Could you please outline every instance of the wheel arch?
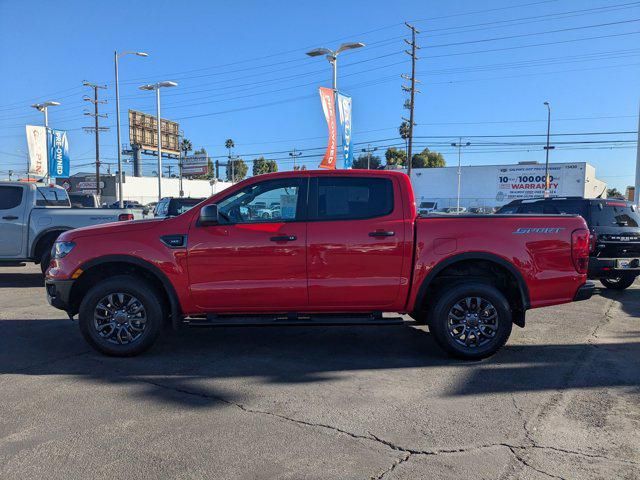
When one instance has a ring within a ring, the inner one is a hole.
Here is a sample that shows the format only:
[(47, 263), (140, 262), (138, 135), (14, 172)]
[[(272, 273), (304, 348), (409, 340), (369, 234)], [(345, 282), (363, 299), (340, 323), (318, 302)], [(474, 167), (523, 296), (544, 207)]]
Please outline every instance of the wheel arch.
[(31, 245), (30, 257), (38, 263), (39, 263), (42, 252), (42, 249), (45, 243), (45, 239), (53, 236), (53, 234), (56, 234), (54, 240), (61, 234), (67, 231), (72, 230), (72, 227), (62, 226), (57, 226), (45, 229), (38, 233)]
[(178, 327), (180, 322), (181, 308), (179, 298), (172, 283), (158, 267), (147, 261), (134, 256), (124, 255), (108, 255), (90, 260), (79, 267), (83, 272), (74, 283), (70, 295), (70, 307), (73, 314), (77, 313), (82, 297), (94, 281), (107, 277), (111, 274), (130, 274), (142, 277), (154, 285), (160, 292), (166, 302), (171, 314), (170, 319), (174, 328)]
[(416, 298), (415, 306), (420, 309), (428, 309), (429, 301), (429, 292), (434, 292), (437, 288), (438, 280), (449, 271), (454, 271), (464, 266), (478, 266), (482, 269), (488, 267), (497, 267), (496, 271), (508, 275), (515, 283), (516, 288), (505, 292), (516, 301), (518, 309), (513, 312), (513, 320), (516, 325), (524, 327), (525, 311), (530, 308), (530, 300), (528, 287), (521, 272), (509, 261), (497, 255), (485, 252), (467, 252), (454, 255), (438, 263), (427, 275), (420, 286)]

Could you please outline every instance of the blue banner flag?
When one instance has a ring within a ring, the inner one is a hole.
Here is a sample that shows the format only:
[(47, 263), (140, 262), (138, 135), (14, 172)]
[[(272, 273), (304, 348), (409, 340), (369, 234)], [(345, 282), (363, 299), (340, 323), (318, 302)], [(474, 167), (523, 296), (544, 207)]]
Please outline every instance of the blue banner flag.
[(68, 177), (70, 173), (70, 165), (68, 139), (66, 131), (52, 129), (48, 129), (47, 134), (48, 159), (49, 173), (50, 178), (63, 177)]
[(340, 124), (342, 132), (343, 163), (344, 169), (351, 169), (353, 162), (352, 133), (352, 97), (338, 93), (338, 98), (337, 96)]

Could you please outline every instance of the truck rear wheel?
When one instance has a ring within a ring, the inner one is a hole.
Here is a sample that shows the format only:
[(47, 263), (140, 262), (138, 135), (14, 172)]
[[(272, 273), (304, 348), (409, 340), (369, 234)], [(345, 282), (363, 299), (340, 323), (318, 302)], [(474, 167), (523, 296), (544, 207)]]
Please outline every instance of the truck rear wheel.
[(89, 290), (82, 301), (79, 310), (79, 323), (81, 332), (87, 342), (95, 349), (107, 355), (124, 357), (138, 355), (152, 346), (160, 334), (165, 314), (162, 300), (156, 290), (139, 278), (127, 275), (122, 275), (103, 280)]
[(630, 275), (628, 274), (624, 275), (624, 274), (617, 277), (602, 278), (600, 281), (606, 288), (610, 289), (619, 290), (623, 290), (629, 287), (634, 283), (636, 276), (632, 274)]
[(429, 314), (429, 328), (439, 346), (449, 354), (458, 358), (469, 360), (477, 360), (491, 356), (495, 353), (508, 341), (512, 328), (512, 318), (510, 306), (504, 295), (497, 289), (491, 285), (476, 283), (459, 283), (444, 291), (434, 304)]

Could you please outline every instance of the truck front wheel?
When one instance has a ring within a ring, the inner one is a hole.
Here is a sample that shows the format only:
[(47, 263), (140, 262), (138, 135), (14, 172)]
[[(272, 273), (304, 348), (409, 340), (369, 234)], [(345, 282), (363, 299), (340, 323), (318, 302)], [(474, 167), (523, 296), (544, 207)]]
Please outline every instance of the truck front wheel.
[(491, 285), (476, 283), (459, 283), (443, 291), (431, 309), (429, 317), (429, 328), (439, 346), (452, 356), (468, 360), (477, 360), (491, 356), (495, 353), (508, 341), (512, 328), (512, 318), (510, 306), (504, 295), (497, 289)]
[(151, 347), (158, 337), (161, 331), (164, 317), (163, 302), (156, 290), (139, 278), (127, 275), (122, 275), (100, 281), (85, 294), (79, 309), (79, 323), (81, 332), (87, 342), (95, 349), (107, 355), (124, 357), (138, 355)]

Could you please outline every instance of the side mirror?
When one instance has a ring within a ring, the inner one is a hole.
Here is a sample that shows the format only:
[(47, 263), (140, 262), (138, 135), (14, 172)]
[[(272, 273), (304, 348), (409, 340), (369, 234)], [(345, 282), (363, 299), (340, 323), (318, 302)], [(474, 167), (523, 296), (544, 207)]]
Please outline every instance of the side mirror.
[(215, 225), (219, 223), (219, 219), (218, 208), (216, 204), (212, 204), (208, 205), (205, 205), (200, 211), (199, 221), (201, 225), (205, 226), (210, 225)]

